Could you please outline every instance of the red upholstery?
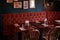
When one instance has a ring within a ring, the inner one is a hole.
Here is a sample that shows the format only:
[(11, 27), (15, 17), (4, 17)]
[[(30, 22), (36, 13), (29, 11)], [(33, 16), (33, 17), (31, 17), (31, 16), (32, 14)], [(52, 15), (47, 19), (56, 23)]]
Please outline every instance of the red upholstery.
[(60, 12), (55, 12), (51, 11), (53, 12), (47, 12), (48, 23), (50, 24), (54, 24), (55, 22), (53, 21), (59, 19), (60, 21)]
[(9, 25), (16, 23), (22, 23), (26, 20), (30, 20), (28, 21), (33, 22), (36, 20), (41, 21), (43, 21), (46, 16), (46, 13), (44, 12), (25, 12), (21, 13), (11, 14), (3, 14), (2, 16), (3, 28), (4, 32), (10, 32), (8, 31), (9, 29), (8, 30), (9, 26), (12, 30), (13, 28), (12, 26), (12, 29)]
[(26, 20), (28, 20), (32, 22), (36, 21), (34, 20), (42, 21), (46, 16), (45, 12), (29, 12), (31, 13), (25, 12), (27, 13), (23, 13), (11, 14), (5, 14), (1, 15), (3, 16), (3, 25), (6, 24), (4, 25), (9, 24), (13, 23), (11, 24), (13, 24), (17, 22), (18, 23), (22, 23)]

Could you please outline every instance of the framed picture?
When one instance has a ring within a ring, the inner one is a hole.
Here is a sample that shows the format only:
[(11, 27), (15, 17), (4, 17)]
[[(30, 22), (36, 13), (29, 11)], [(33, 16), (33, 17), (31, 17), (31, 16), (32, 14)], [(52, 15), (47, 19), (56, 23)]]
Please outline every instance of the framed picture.
[(22, 8), (22, 2), (14, 2), (13, 4), (14, 8)]
[(6, 3), (13, 3), (13, 0), (6, 0)]
[(30, 4), (30, 8), (35, 8), (35, 0), (29, 0)]
[(19, 0), (15, 0), (13, 1), (17, 1)]
[(24, 9), (28, 9), (28, 1), (23, 1), (23, 7)]

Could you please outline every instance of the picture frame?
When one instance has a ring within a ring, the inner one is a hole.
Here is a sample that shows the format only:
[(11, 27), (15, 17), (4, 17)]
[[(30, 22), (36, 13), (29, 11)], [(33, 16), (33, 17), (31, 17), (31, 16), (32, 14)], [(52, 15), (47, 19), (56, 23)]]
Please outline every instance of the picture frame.
[(15, 0), (13, 1), (17, 1), (19, 0)]
[(28, 1), (23, 1), (23, 7), (24, 9), (28, 9)]
[(13, 0), (6, 0), (6, 3), (13, 3)]
[(35, 0), (29, 0), (30, 6), (30, 8), (35, 8)]
[(14, 2), (13, 5), (14, 8), (22, 8), (22, 2)]

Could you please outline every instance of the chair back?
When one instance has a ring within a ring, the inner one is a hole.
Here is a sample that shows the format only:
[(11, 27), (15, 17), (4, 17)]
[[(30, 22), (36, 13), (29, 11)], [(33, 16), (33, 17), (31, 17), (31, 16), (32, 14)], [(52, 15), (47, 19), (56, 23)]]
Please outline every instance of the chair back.
[(35, 29), (33, 29), (30, 33), (30, 40), (39, 40), (40, 33), (39, 30)]

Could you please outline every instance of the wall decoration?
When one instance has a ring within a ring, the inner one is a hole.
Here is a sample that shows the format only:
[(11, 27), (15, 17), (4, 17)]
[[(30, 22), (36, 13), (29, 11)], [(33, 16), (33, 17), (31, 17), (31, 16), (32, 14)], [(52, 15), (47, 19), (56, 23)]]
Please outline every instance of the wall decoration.
[(13, 1), (17, 1), (19, 0), (15, 0)]
[(35, 0), (29, 0), (30, 4), (30, 8), (35, 8)]
[(14, 8), (22, 8), (22, 2), (14, 2), (13, 4)]
[(28, 1), (23, 1), (23, 7), (24, 9), (28, 9)]
[(6, 0), (6, 3), (13, 3), (13, 0)]

